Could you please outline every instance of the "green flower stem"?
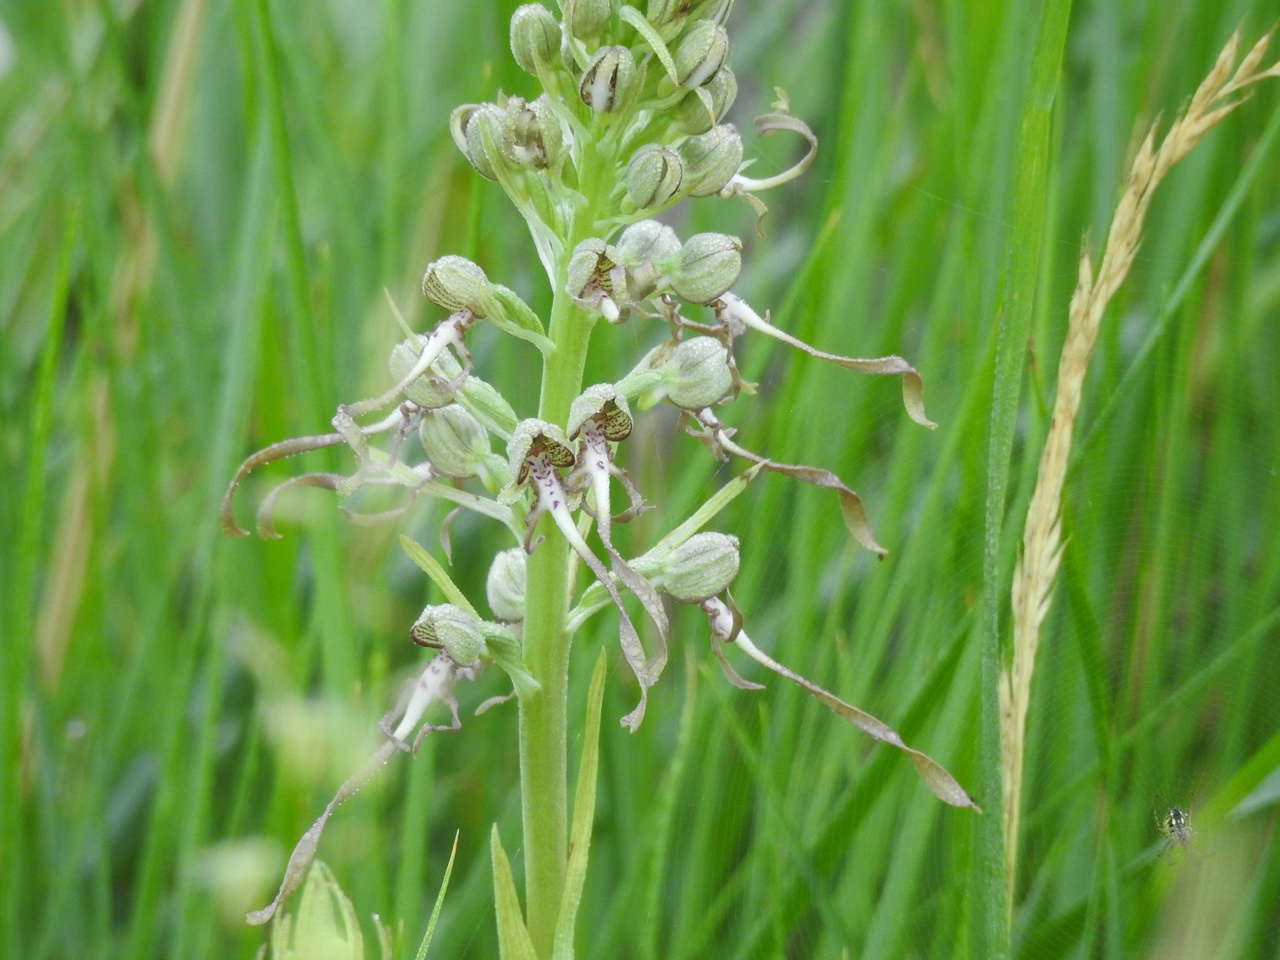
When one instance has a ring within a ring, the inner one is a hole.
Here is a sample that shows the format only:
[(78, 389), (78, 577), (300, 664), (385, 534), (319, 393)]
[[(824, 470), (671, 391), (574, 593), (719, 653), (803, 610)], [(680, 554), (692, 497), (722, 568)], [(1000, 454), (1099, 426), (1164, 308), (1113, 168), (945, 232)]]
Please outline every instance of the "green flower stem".
[[(550, 957), (563, 890), (568, 856), (567, 823), (567, 736), (566, 717), (570, 638), (564, 627), (573, 589), (569, 576), (569, 545), (548, 517), (544, 517), (538, 533), (546, 538), (528, 559), (523, 647), (526, 665), (541, 687), (541, 693), (520, 703), (520, 748), (527, 927), (539, 957)], [(583, 193), (591, 200), (578, 214), (556, 273), (549, 335), (556, 347), (545, 359), (538, 418), (561, 425), (566, 422), (571, 402), (581, 393), (587, 349), (595, 319), (578, 308), (565, 290), (569, 255), (576, 244), (592, 234), (597, 220), (599, 175), (607, 160), (594, 152), (583, 159)]]
[[(564, 881), (567, 858), (566, 710), (570, 642), (564, 626), (572, 588), (568, 575), (569, 544), (546, 516), (539, 532), (546, 538), (528, 559), (524, 637), (524, 655), (527, 668), (541, 686), (541, 693), (520, 703), (520, 754), (528, 929), (540, 956), (549, 957)], [(591, 324), (566, 295), (557, 290), (552, 327), (557, 349), (546, 359), (541, 419), (562, 424), (580, 385)]]

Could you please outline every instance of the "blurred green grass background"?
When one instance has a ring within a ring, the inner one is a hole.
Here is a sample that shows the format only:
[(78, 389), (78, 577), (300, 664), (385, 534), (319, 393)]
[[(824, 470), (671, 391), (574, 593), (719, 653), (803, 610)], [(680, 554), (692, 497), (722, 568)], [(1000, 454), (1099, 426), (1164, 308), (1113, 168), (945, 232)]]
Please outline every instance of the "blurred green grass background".
[[(265, 937), (241, 919), (272, 896), (288, 850), (375, 738), (404, 670), (421, 659), (405, 634), (432, 589), (395, 546), (397, 528), (352, 526), (321, 491), (292, 496), (281, 542), (223, 540), (215, 509), (234, 466), (251, 448), (326, 428), (335, 404), (380, 390), (396, 330), (384, 288), (417, 330), (436, 321), (416, 291), (425, 263), (444, 252), (468, 255), (543, 311), (550, 297), (521, 222), (457, 154), (445, 127), (452, 106), (533, 89), (505, 52), (512, 2), (10, 2), (0, 8), (9, 41), (0, 53), (0, 418), (3, 611), (0, 956), (31, 958), (251, 957)], [(1108, 313), (1091, 371), (1064, 508), (1069, 540), (1033, 690), (1013, 950), (1015, 957), (1280, 957), (1280, 861), (1275, 844), (1280, 748), (1280, 550), (1280, 427), (1280, 96), (1271, 80), (1202, 143), (1158, 193), (1134, 275)], [(738, 232), (748, 244), (741, 293), (786, 329), (831, 352), (906, 355), (924, 375), (934, 434), (906, 419), (894, 380), (868, 380), (744, 340), (739, 364), (761, 389), (723, 412), (747, 448), (835, 470), (862, 494), (889, 559), (878, 564), (847, 541), (831, 495), (763, 477), (717, 523), (743, 539), (743, 571), (734, 589), (753, 639), (789, 665), (881, 717), (977, 790), (984, 511), (994, 361), (1038, 3), (947, 0), (742, 3), (729, 20), (740, 92), (732, 117), (745, 132), (782, 86), (823, 143), (811, 174), (768, 197), (767, 237), (755, 237), (747, 208), (703, 199), (672, 218), (679, 230)], [(975, 918), (974, 816), (938, 805), (900, 755), (874, 746), (779, 680), (755, 695), (731, 689), (711, 664), (700, 615), (678, 611), (673, 659), (636, 736), (604, 723), (599, 807), (578, 949), (586, 957), (964, 957)], [(1044, 238), (1017, 420), (997, 605), (1007, 621), (1009, 575), (1039, 454), (1083, 236), (1103, 237), (1137, 134), (1187, 100), (1237, 24), (1251, 43), (1276, 14), (1267, 1), (1076, 0), (1053, 117)], [(503, 685), (490, 675), (464, 703), (464, 729), (396, 762), (338, 811), (320, 847), (361, 914), (403, 924), (410, 950), (420, 937), (456, 830), (460, 853), (431, 956), (496, 956), (487, 837), (495, 820), (517, 865), (519, 814), (514, 709), (468, 714)], [(627, 456), (654, 510), (629, 532), (637, 547), (673, 525), (729, 475), (655, 411)], [(476, 331), (476, 367), (528, 416), (536, 396), (532, 349)], [(661, 332), (637, 323), (597, 334), (589, 377), (615, 379)], [(453, 531), (455, 577), (478, 599), (498, 531), (463, 519)], [(1192, 852), (1160, 858), (1155, 811), (1178, 804), (1201, 826)], [(604, 715), (620, 717), (636, 693), (615, 649)], [(607, 620), (578, 635), (574, 715)], [(442, 511), (422, 504), (401, 528), (432, 548)], [(785, 167), (797, 147), (780, 137), (756, 144), (757, 170)], [(239, 516), (293, 469), (289, 462), (245, 486)]]

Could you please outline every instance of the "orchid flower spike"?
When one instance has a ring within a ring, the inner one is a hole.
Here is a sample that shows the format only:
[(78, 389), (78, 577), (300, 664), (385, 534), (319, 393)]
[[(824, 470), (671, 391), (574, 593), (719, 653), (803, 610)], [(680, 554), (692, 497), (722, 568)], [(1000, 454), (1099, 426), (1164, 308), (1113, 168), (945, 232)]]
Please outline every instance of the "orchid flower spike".
[(514, 487), (531, 486), (535, 498), (525, 520), (524, 548), (531, 553), (539, 541), (533, 539), (537, 523), (544, 514), (549, 515), (569, 545), (606, 589), (619, 613), (620, 623), (620, 645), (640, 685), (641, 699), (637, 707), (622, 719), (622, 724), (634, 732), (642, 721), (647, 703), (647, 690), (656, 681), (664, 662), (646, 655), (635, 627), (625, 609), (609, 572), (585, 542), (574, 523), (570, 508), (570, 497), (559, 471), (575, 466), (576, 457), (563, 433), (558, 427), (536, 419), (528, 419), (518, 425), (508, 446)]

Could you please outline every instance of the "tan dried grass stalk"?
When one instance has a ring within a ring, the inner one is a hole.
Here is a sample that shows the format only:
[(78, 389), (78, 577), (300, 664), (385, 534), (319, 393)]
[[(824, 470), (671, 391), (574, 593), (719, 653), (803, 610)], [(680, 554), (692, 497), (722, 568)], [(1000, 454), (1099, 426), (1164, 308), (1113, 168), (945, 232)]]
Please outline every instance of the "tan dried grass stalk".
[(1081, 256), (1078, 284), (1070, 302), (1068, 330), (1060, 359), (1057, 391), (1051, 422), (1025, 524), (1022, 551), (1013, 576), (1012, 599), (1014, 630), (1012, 667), (1001, 674), (1000, 696), (1006, 880), (1012, 905), (1017, 856), (1017, 841), (1027, 710), (1040, 629), (1050, 606), (1052, 588), (1061, 556), (1060, 506), (1075, 421), (1090, 357), (1105, 307), (1126, 277), (1136, 254), (1151, 195), (1173, 165), (1187, 154), (1208, 131), (1244, 101), (1238, 94), (1250, 85), (1270, 76), (1280, 76), (1280, 63), (1260, 72), (1259, 68), (1273, 31), (1260, 38), (1233, 71), (1241, 35), (1236, 31), (1184, 111), (1176, 117), (1158, 149), (1153, 149), (1156, 130), (1154, 123), (1140, 146), (1108, 233), (1104, 255), (1096, 277), (1087, 251)]

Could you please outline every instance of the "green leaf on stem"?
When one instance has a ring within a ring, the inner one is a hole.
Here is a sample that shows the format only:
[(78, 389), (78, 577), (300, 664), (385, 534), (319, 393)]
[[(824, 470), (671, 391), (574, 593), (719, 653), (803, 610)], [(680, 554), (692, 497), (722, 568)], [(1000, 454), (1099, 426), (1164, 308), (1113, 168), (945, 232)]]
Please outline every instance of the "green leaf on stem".
[(539, 960), (523, 918), (513, 876), (508, 858), (501, 844), (496, 823), (491, 830), (491, 855), (493, 867), (495, 900), (501, 960)]
[(572, 960), (574, 955), (573, 934), (585, 882), (595, 806), (599, 752), (599, 734), (604, 682), (606, 673), (606, 656), (602, 647), (598, 655), (589, 690), (584, 739), (574, 803), (565, 886), (560, 910), (555, 929), (553, 960)]
[(469, 613), (478, 620), (482, 619), (473, 606), (444, 569), (423, 547), (411, 538), (402, 534), (400, 540), (402, 548), (408, 557), (421, 569), (426, 573), (446, 597), (447, 601)]

